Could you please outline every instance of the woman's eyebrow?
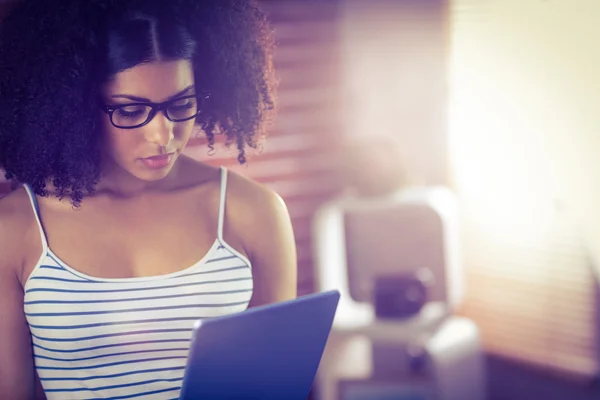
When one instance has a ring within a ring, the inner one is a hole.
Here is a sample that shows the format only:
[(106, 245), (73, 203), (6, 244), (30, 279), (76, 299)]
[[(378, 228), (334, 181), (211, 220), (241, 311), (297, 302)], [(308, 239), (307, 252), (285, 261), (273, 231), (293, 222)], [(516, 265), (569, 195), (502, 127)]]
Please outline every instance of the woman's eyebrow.
[[(122, 94), (117, 94), (109, 96), (112, 98), (121, 98), (130, 100), (138, 102), (148, 103), (152, 103), (152, 101), (146, 98), (136, 96), (132, 95)], [(194, 85), (189, 86), (183, 90), (169, 97), (167, 100), (168, 101), (186, 94), (194, 88)]]

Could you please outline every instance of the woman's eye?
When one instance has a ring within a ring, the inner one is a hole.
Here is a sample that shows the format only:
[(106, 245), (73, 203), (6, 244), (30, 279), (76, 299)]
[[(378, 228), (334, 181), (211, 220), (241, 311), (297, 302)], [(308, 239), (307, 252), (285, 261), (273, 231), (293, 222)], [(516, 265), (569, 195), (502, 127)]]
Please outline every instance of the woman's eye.
[(193, 101), (192, 103), (191, 99), (181, 99), (171, 104), (171, 108), (179, 109), (183, 109), (192, 107), (193, 105)]
[(127, 106), (125, 107), (121, 107), (116, 110), (120, 117), (131, 118), (139, 117), (139, 116), (143, 115), (147, 112), (147, 108), (142, 106)]

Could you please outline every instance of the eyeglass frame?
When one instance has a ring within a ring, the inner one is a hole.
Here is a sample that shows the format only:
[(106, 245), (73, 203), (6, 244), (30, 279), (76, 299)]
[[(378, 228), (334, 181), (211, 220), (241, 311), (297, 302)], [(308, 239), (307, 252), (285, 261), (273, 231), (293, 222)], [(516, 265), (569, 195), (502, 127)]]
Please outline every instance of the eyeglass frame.
[[(142, 127), (151, 122), (158, 113), (162, 111), (165, 116), (169, 121), (177, 123), (178, 122), (184, 122), (197, 117), (200, 113), (202, 111), (200, 105), (204, 103), (211, 95), (211, 93), (206, 93), (199, 97), (195, 94), (182, 96), (159, 103), (147, 102), (137, 102), (115, 105), (109, 105), (101, 104), (100, 107), (107, 115), (108, 113), (109, 120), (113, 126), (119, 129), (134, 129)], [(113, 113), (118, 109), (133, 106), (146, 106), (151, 108), (146, 121), (140, 124), (129, 127), (121, 126), (116, 125), (113, 121)], [(203, 100), (197, 106), (197, 110), (195, 114), (185, 119), (174, 120), (169, 117), (167, 110), (172, 103), (188, 98), (194, 98)]]

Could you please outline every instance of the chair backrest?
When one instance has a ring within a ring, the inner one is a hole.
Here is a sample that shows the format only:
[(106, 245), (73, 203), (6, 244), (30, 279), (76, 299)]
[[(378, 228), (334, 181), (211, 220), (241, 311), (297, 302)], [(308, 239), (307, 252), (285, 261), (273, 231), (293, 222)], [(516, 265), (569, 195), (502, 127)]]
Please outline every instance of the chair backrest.
[(429, 292), (429, 302), (438, 302), (450, 309), (457, 305), (462, 297), (463, 278), (459, 252), (458, 210), (454, 195), (448, 189), (439, 187), (426, 187), (405, 189), (389, 197), (378, 199), (342, 198), (328, 204), (318, 211), (314, 220), (313, 245), (318, 290), (338, 289), (342, 294), (339, 310), (341, 323), (366, 323), (375, 319), (371, 303), (373, 283), (376, 278), (383, 275), (394, 275), (411, 273), (421, 268), (428, 268), (433, 273), (433, 282)]

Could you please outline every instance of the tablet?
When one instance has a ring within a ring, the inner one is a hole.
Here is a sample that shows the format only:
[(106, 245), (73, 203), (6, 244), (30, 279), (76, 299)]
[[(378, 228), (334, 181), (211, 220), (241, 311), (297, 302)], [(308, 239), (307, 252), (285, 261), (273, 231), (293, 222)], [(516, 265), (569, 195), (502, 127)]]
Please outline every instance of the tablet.
[(330, 291), (300, 297), (296, 299), (249, 309), (240, 313), (198, 321), (195, 325), (181, 392), (179, 400), (212, 400), (237, 399), (260, 400), (305, 400), (308, 396), (330, 332), (340, 296), (339, 291)]

